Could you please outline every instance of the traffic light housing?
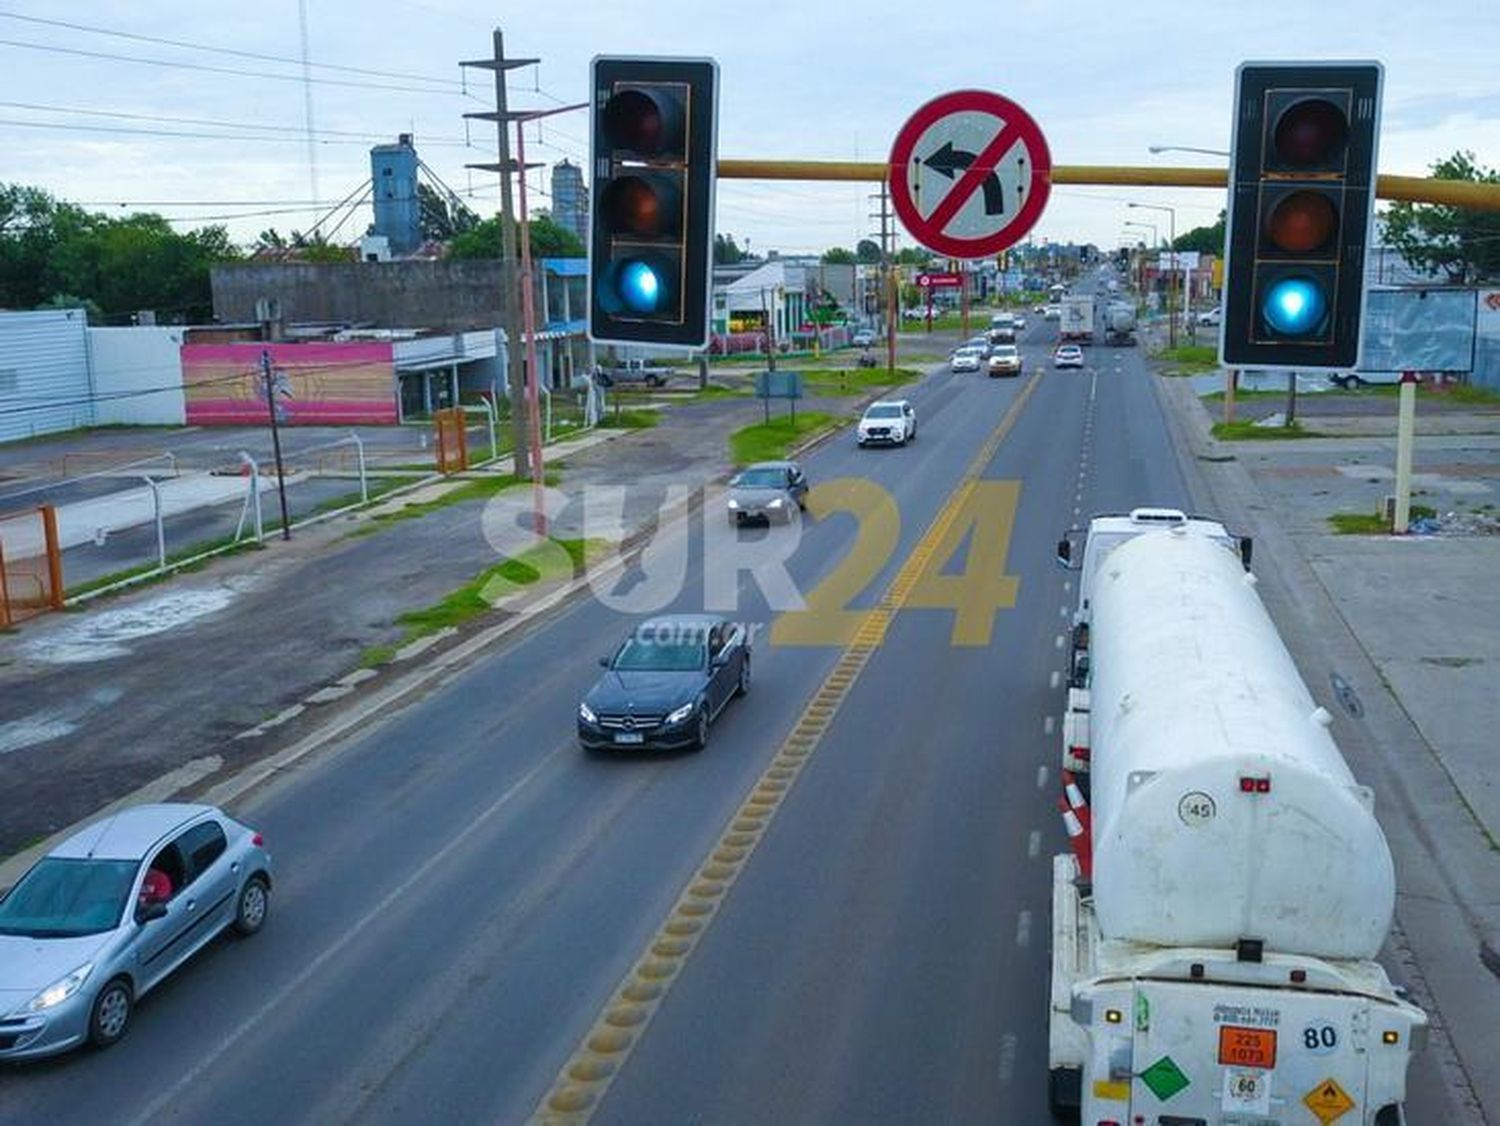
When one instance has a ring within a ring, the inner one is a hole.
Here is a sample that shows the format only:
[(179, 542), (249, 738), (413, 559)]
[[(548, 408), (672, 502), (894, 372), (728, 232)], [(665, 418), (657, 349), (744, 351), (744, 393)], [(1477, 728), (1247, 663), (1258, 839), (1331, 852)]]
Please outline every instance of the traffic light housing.
[(591, 70), (591, 157), (592, 189), (589, 253), (589, 336), (596, 341), (704, 347), (708, 344), (711, 306), (712, 241), (717, 152), (718, 65), (713, 61), (698, 59), (595, 57)]
[(1244, 369), (1352, 369), (1358, 362), (1363, 316), (1365, 259), (1372, 228), (1383, 67), (1375, 62), (1277, 63), (1243, 63), (1236, 72), (1235, 113), (1231, 151), (1220, 359), (1223, 366)]

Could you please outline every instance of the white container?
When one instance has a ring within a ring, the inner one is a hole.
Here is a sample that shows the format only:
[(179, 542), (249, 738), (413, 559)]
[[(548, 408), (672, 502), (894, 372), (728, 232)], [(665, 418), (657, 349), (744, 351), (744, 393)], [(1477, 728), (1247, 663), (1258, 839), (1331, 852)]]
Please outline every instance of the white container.
[(1267, 950), (1334, 958), (1372, 958), (1388, 933), (1394, 906), (1394, 871), (1388, 845), (1371, 809), (1369, 792), (1357, 784), (1327, 730), (1328, 714), (1316, 706), (1235, 552), (1187, 527), (1143, 534), (1110, 552), (1096, 577), (1092, 602), (1091, 729), (1095, 909), (1103, 936), (1167, 946), (1225, 946), (1241, 938), (1262, 939)]

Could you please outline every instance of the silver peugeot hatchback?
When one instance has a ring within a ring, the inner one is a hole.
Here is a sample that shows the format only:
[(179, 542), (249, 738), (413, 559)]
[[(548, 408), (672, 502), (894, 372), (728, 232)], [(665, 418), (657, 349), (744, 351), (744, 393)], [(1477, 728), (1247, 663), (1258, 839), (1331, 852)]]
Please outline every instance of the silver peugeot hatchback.
[(148, 804), (117, 812), (78, 832), (41, 858), (0, 901), (0, 1061), (50, 1055), (86, 1041), (105, 1048), (124, 1036), (136, 1001), (227, 927), (247, 936), (256, 933), (266, 921), (272, 878), (271, 859), (260, 834), (207, 805)]

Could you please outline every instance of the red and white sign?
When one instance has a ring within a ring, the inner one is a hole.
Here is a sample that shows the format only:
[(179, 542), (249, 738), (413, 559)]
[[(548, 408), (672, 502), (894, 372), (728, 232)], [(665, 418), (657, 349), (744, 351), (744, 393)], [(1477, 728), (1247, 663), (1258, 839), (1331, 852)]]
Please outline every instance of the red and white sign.
[(923, 289), (934, 288), (957, 288), (962, 286), (962, 276), (955, 273), (920, 273), (916, 280), (918, 286)]
[(1051, 158), (1045, 139), (1037, 123), (1018, 104), (989, 91), (967, 90), (944, 94), (921, 107), (899, 130), (890, 155), (889, 175), (894, 211), (913, 238), (935, 253), (965, 259), (989, 257), (1019, 242), (1041, 217), (1050, 190)]

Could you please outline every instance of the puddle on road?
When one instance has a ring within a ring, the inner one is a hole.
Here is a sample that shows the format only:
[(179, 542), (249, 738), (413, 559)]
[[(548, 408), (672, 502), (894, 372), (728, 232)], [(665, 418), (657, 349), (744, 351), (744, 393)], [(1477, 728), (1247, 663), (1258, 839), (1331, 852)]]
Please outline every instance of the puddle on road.
[(164, 632), (225, 608), (235, 598), (236, 590), (221, 588), (171, 592), (131, 606), (100, 612), (29, 639), (17, 647), (22, 658), (46, 664), (70, 664), (94, 662), (130, 655), (129, 642)]

